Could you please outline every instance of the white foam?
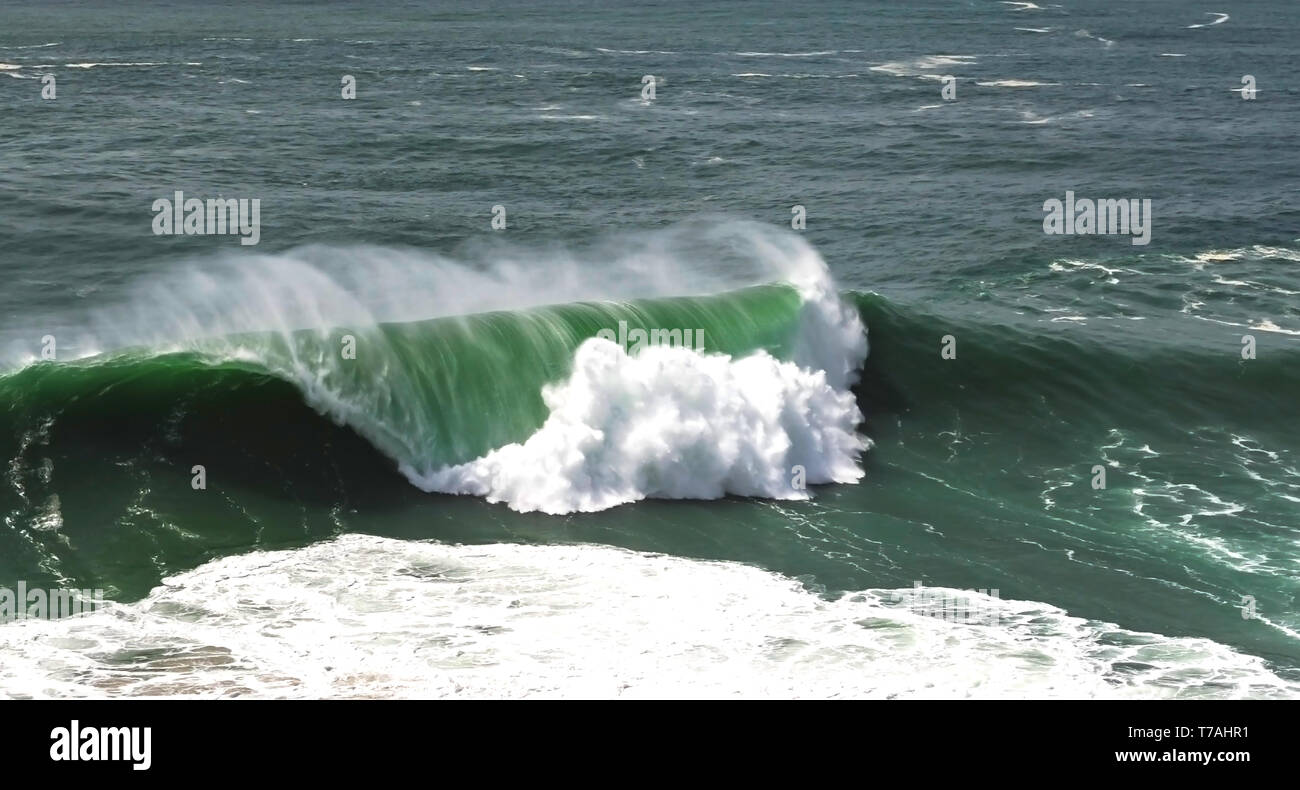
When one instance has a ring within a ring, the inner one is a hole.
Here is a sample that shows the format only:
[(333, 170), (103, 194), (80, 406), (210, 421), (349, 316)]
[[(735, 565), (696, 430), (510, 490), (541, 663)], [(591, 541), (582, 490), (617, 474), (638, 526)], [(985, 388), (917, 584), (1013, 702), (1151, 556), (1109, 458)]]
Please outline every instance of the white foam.
[(402, 471), (424, 490), (480, 495), (520, 511), (539, 511), (554, 514), (603, 509), (648, 498), (717, 499), (729, 494), (787, 499), (807, 499), (805, 488), (794, 485), (794, 465), (805, 467), (807, 483), (856, 482), (863, 474), (855, 462), (868, 443), (854, 432), (861, 417), (852, 393), (831, 388), (824, 374), (779, 361), (762, 352), (740, 359), (677, 347), (650, 347), (633, 356), (611, 341), (596, 338), (579, 347), (569, 381), (542, 391), (551, 416), (527, 441), (498, 449), (479, 459), (423, 476), (408, 467)]
[(597, 546), (451, 545), (351, 535), (303, 549), (228, 557), (168, 579), (146, 599), (65, 621), (26, 621), (0, 626), (0, 694), (11, 697), (181, 696), (186, 697), (525, 697), (610, 698), (705, 697), (788, 698), (1295, 697), (1300, 689), (1274, 675), (1262, 660), (1205, 639), (1164, 637), (1073, 617), (1050, 605), (964, 594), (998, 614), (996, 625), (966, 625), (917, 614), (903, 604), (913, 590), (869, 590), (832, 599), (814, 594), (792, 579), (742, 564), (685, 559)]
[(161, 62), (83, 62), (81, 63), (73, 63), (63, 64), (65, 68), (77, 68), (86, 69), (98, 67), (147, 67), (167, 65), (167, 63)]
[(822, 51), (800, 52), (794, 53), (772, 52), (758, 52), (754, 51), (736, 52), (735, 55), (743, 57), (791, 57), (795, 58), (825, 56), (838, 54), (838, 50), (826, 50)]
[(1011, 79), (1003, 79), (1005, 80), (983, 81), (984, 82), (977, 81), (976, 85), (982, 86), (1003, 87), (1011, 87), (1015, 88), (1026, 87), (1056, 86), (1060, 83), (1050, 83), (1027, 80)]
[(1115, 42), (1106, 38), (1094, 35), (1085, 29), (1075, 31), (1074, 35), (1077, 37), (1095, 40), (1102, 44), (1103, 46), (1108, 48), (1114, 45)]
[(1295, 336), (1300, 336), (1300, 329), (1285, 329), (1268, 319), (1264, 319), (1251, 324), (1250, 328), (1254, 330), (1270, 332)]
[(1029, 110), (1023, 110), (1019, 113), (1022, 119), (1019, 123), (1033, 125), (1044, 125), (1057, 122), (1063, 119), (1067, 119), (1078, 118), (1085, 119), (1094, 117), (1096, 111), (1089, 109), (1084, 109), (1063, 115), (1042, 117)]
[(1250, 249), (1253, 254), (1266, 258), (1279, 258), (1293, 262), (1300, 262), (1300, 251), (1286, 248), (1277, 247), (1262, 245), (1255, 245)]
[(673, 51), (651, 50), (631, 50), (611, 49), (596, 47), (597, 51), (608, 54), (625, 54), (638, 55), (657, 54), (666, 55), (679, 54)]
[(1187, 29), (1195, 29), (1218, 25), (1227, 21), (1231, 18), (1228, 13), (1218, 12), (1206, 12), (1206, 15), (1218, 17), (1212, 21), (1207, 23), (1187, 25)]
[(869, 70), (897, 76), (914, 77), (932, 79), (941, 79), (943, 75), (930, 73), (936, 70), (945, 70), (949, 67), (956, 66), (971, 66), (976, 62), (976, 56), (970, 55), (935, 55), (922, 57), (908, 61), (889, 62), (870, 67)]
[[(1207, 250), (1195, 253), (1190, 256), (1178, 255), (1169, 256), (1172, 260), (1191, 264), (1196, 271), (1205, 271), (1207, 266), (1235, 263), (1239, 261), (1267, 265), (1278, 259), (1290, 262), (1300, 261), (1300, 252), (1293, 249), (1263, 245), (1252, 246), (1226, 250), (1218, 249)], [(1276, 294), (1290, 297), (1300, 293), (1295, 289), (1241, 278), (1229, 279), (1225, 274), (1213, 273), (1212, 282), (1216, 285), (1247, 289), (1259, 292)], [(1235, 270), (1235, 267), (1222, 267), (1228, 270)]]

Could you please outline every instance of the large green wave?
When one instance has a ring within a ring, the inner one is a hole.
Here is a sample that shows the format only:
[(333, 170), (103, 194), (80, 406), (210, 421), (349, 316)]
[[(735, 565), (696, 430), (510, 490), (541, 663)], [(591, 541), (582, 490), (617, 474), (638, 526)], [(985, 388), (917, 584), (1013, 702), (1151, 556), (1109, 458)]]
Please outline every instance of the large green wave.
[(790, 354), (798, 327), (800, 297), (792, 287), (771, 284), (713, 296), (560, 305), (521, 311), (503, 311), (365, 327), (237, 335), (192, 342), (185, 351), (127, 350), (73, 363), (39, 363), (0, 379), (0, 397), (10, 432), (29, 429), (68, 411), (95, 410), (111, 421), (164, 420), (194, 398), (232, 402), (286, 392), (267, 379), (281, 379), (297, 386), (309, 404), (362, 433), (393, 459), (423, 472), (475, 458), (500, 445), (525, 439), (546, 419), (541, 387), (566, 377), (576, 347), (605, 329), (617, 334), (621, 324), (636, 341), (635, 330), (692, 330), (693, 347), (737, 356), (762, 348), (783, 359)]
[[(402, 465), (418, 473), (479, 457), (495, 447), (527, 439), (547, 418), (542, 386), (565, 379), (576, 347), (603, 329), (704, 329), (704, 349), (739, 355), (759, 349), (787, 358), (797, 337), (802, 301), (797, 291), (786, 285), (767, 285), (711, 296), (574, 304), (364, 327), (239, 335), (192, 342), (177, 350), (128, 349), (72, 362), (41, 362), (0, 377), (0, 447), (8, 466), (0, 507), (11, 529), (0, 532), (0, 577), (77, 581), (140, 594), (156, 583), (163, 569), (191, 567), (232, 547), (292, 544), (340, 530), (352, 511), (380, 511), (407, 497), (424, 497), (397, 472)], [(194, 466), (204, 466), (207, 489), (194, 489)], [(345, 337), (355, 340), (355, 359), (344, 358)]]
[[(541, 387), (564, 379), (578, 344), (626, 320), (630, 327), (704, 329), (706, 349), (741, 355), (760, 348), (789, 359), (799, 340), (802, 299), (791, 286), (771, 285), (711, 296), (568, 305), (365, 327), (235, 336), (193, 343), (180, 350), (129, 349), (81, 361), (38, 363), (0, 377), (0, 448), (6, 464), (0, 495), (0, 579), (67, 580), (139, 596), (166, 574), (248, 546), (294, 545), (410, 512), (426, 513), (417, 524), (392, 529), (423, 537), (444, 534), (429, 526), (425, 495), (398, 473), (401, 463), (422, 470), (477, 458), (493, 448), (528, 438), (547, 418)], [(868, 435), (883, 440), (901, 420), (947, 430), (950, 422), (992, 432), (1011, 458), (1028, 442), (1061, 442), (1060, 430), (1100, 435), (1116, 424), (1163, 426), (1170, 443), (1203, 420), (1291, 429), (1300, 372), (1292, 351), (1278, 348), (1244, 364), (1228, 341), (1222, 349), (1089, 345), (1066, 333), (1046, 334), (1015, 326), (962, 323), (872, 294), (848, 294), (871, 333), (872, 349), (856, 388)], [(446, 513), (447, 530), (483, 517), (470, 501), (435, 496), (434, 512)], [(949, 332), (957, 337), (958, 360), (942, 360), (939, 339)], [(343, 336), (356, 338), (356, 360), (342, 359)], [(205, 468), (207, 489), (192, 488), (196, 464)]]

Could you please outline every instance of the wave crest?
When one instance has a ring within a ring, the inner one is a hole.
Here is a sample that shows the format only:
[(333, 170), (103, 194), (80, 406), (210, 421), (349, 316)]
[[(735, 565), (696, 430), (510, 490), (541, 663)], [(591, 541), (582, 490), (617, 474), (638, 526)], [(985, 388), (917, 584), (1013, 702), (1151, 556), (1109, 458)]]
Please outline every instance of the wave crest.
[(715, 499), (729, 494), (784, 499), (807, 499), (805, 483), (856, 482), (863, 474), (855, 459), (870, 443), (854, 431), (861, 417), (852, 393), (830, 387), (824, 372), (803, 369), (761, 351), (741, 359), (676, 347), (651, 347), (632, 357), (615, 343), (599, 338), (586, 341), (577, 352), (569, 381), (544, 388), (543, 397), (551, 413), (544, 425), (524, 442), (504, 446), (475, 461), (422, 476), (409, 469), (402, 470), (421, 488), (451, 493), (469, 493), (508, 503), (514, 510), (559, 513), (600, 510), (646, 498)]

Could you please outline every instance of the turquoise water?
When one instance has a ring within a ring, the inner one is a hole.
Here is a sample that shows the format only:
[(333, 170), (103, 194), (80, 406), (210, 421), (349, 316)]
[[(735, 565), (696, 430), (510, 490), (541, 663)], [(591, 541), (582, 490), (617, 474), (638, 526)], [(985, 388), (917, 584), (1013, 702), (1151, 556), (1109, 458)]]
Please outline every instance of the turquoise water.
[[(0, 583), (101, 588), (120, 605), (111, 616), (0, 626), (5, 694), (984, 696), (1293, 696), (1297, 687), (1300, 337), (1300, 212), (1295, 205), (1296, 11), (1283, 1), (1232, 11), (1225, 22), (1189, 3), (1016, 5), (936, 2), (630, 6), (498, 4), (475, 11), (441, 5), (80, 7), (5, 9), (0, 44), (0, 278), (0, 451), (5, 457)], [(153, 235), (151, 204), (179, 189), (192, 196), (261, 199), (261, 237)], [(1078, 196), (1152, 200), (1152, 240), (1043, 234), (1043, 201)], [(994, 591), (995, 625), (950, 624), (907, 606), (916, 588)], [(648, 329), (704, 329), (705, 357), (667, 348), (629, 356), (588, 340), (623, 321)], [(44, 74), (57, 77), (57, 99), (40, 99)], [(356, 77), (356, 100), (340, 98), (342, 74)], [(942, 98), (943, 75), (956, 76), (956, 101)], [(790, 229), (794, 205), (806, 207), (806, 229)], [(1259, 84), (1254, 101), (1239, 92), (1247, 73)]]

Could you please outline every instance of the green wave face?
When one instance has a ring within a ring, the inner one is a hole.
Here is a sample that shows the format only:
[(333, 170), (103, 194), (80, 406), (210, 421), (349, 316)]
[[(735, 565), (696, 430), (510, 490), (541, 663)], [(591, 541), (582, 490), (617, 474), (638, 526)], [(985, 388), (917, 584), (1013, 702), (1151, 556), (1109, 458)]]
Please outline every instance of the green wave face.
[[(796, 290), (785, 286), (761, 286), (717, 296), (659, 299), (620, 303), (578, 303), (517, 312), (495, 312), (411, 323), (389, 324), (357, 331), (301, 332), (289, 336), (232, 338), (241, 356), (250, 352), (263, 360), (268, 370), (300, 385), (311, 404), (362, 433), (385, 453), (418, 475), (479, 457), (497, 447), (526, 439), (542, 425), (548, 413), (540, 392), (544, 386), (567, 378), (576, 347), (604, 330), (615, 336), (626, 327), (628, 352), (635, 352), (636, 331), (673, 330), (657, 339), (681, 345), (689, 329), (693, 348), (739, 356), (762, 348), (780, 358), (788, 358), (795, 340), (801, 302)], [(345, 343), (354, 346), (355, 358), (344, 358)]]
[[(394, 467), (421, 472), (476, 458), (496, 447), (524, 440), (547, 418), (541, 388), (566, 378), (575, 348), (604, 329), (704, 329), (704, 349), (738, 356), (762, 348), (779, 357), (789, 357), (797, 332), (802, 301), (794, 288), (772, 284), (719, 295), (606, 303), (578, 303), (517, 312), (498, 312), (366, 328), (234, 336), (209, 340), (180, 351), (127, 350), (79, 361), (38, 363), (0, 378), (0, 448), (8, 462), (7, 484), (0, 489), (0, 511), (12, 529), (0, 531), (0, 577), (96, 584), (129, 596), (143, 594), (169, 570), (192, 567), (232, 547), (292, 545), (337, 532), (351, 512), (381, 513), (429, 496), (410, 486)], [(194, 466), (202, 465), (210, 482), (206, 490), (194, 489)], [(344, 359), (344, 336), (355, 338), (355, 359)], [(439, 505), (449, 514), (467, 503), (448, 500)]]
[(697, 349), (739, 356), (762, 348), (781, 359), (789, 356), (797, 329), (801, 298), (790, 286), (757, 286), (717, 296), (671, 298), (619, 303), (576, 303), (516, 312), (503, 311), (355, 329), (303, 330), (288, 334), (247, 334), (203, 341), (189, 351), (163, 354), (133, 350), (67, 364), (43, 363), (0, 379), (0, 403), (7, 404), (12, 429), (39, 424), (67, 408), (94, 403), (121, 419), (135, 411), (147, 420), (174, 411), (203, 390), (225, 391), (234, 402), (252, 390), (276, 389), (273, 378), (297, 385), (310, 405), (362, 433), (396, 461), (421, 471), (470, 460), (496, 447), (528, 438), (547, 418), (541, 388), (567, 377), (575, 348), (604, 330), (616, 335), (624, 328), (629, 352), (636, 352), (637, 331), (673, 330), (657, 340), (680, 345), (688, 335)]

